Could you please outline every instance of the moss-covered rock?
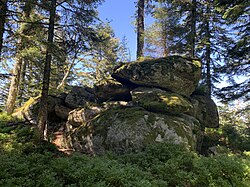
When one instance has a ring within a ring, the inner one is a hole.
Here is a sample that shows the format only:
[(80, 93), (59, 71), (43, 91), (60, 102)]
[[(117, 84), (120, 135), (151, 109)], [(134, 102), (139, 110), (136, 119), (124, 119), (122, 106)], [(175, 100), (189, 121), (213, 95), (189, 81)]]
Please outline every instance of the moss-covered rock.
[(195, 89), (201, 76), (201, 65), (200, 61), (196, 59), (186, 58), (179, 56), (170, 56), (168, 57), (150, 60), (147, 60), (140, 62), (139, 61), (130, 63), (117, 67), (112, 75), (116, 80), (124, 84), (130, 85), (132, 84), (146, 86), (151, 86), (160, 88), (172, 91), (181, 94), (189, 96)]
[(193, 107), (192, 103), (186, 98), (176, 93), (170, 92), (155, 88), (150, 88), (140, 87), (136, 89), (132, 91), (131, 91), (133, 102), (138, 104), (140, 106), (149, 111), (155, 112), (168, 113), (176, 114), (190, 111)]
[(192, 97), (191, 97), (194, 108), (194, 109), (187, 113), (193, 116), (197, 119), (199, 120), (200, 124), (204, 127), (211, 128), (215, 128), (219, 127), (219, 116), (216, 104), (215, 103), (212, 99), (205, 95), (192, 95)]
[[(40, 96), (33, 98), (31, 98), (27, 101), (21, 107), (16, 109), (12, 115), (13, 116), (30, 122), (36, 124), (36, 122), (38, 114), (40, 98)], [(59, 120), (59, 117), (56, 115), (55, 110), (56, 105), (61, 105), (63, 102), (64, 101), (60, 98), (55, 96), (49, 95), (48, 98), (48, 119), (50, 122)]]
[(118, 153), (122, 153), (135, 150), (138, 151), (144, 148), (148, 144), (155, 142), (166, 142), (176, 144), (184, 144), (192, 150), (196, 150), (196, 142), (200, 135), (199, 122), (193, 117), (186, 115), (175, 116), (152, 113), (145, 110), (139, 107), (131, 107), (133, 108), (117, 109), (110, 109), (103, 112), (94, 118), (89, 125), (80, 127), (71, 132), (71, 144), (75, 150), (86, 152), (88, 153), (101, 154), (107, 151), (112, 151)]

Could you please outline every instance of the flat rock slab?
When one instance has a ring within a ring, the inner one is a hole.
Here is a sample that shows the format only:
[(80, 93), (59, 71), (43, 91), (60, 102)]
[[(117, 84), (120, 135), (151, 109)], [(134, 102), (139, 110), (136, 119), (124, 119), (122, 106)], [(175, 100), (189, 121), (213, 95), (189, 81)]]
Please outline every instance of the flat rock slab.
[(140, 87), (136, 89), (132, 91), (131, 91), (133, 102), (138, 105), (149, 111), (155, 112), (166, 113), (176, 114), (180, 113), (184, 113), (189, 111), (193, 109), (193, 106), (191, 102), (186, 98), (176, 93), (170, 92), (165, 91), (157, 88), (150, 88)]
[(169, 56), (169, 57), (147, 60), (140, 62), (138, 61), (122, 65), (116, 68), (112, 76), (114, 78), (118, 81), (124, 84), (131, 85), (136, 85), (157, 87), (184, 95), (189, 96), (193, 93), (201, 77), (201, 63), (198, 59), (187, 58), (179, 56)]

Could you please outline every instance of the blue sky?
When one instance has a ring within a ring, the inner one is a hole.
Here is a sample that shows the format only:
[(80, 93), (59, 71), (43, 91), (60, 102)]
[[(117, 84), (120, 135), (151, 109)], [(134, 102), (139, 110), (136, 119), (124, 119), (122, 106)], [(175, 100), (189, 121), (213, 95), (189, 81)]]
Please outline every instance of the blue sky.
[(126, 36), (128, 42), (128, 46), (130, 50), (132, 60), (135, 60), (136, 54), (136, 37), (135, 28), (132, 22), (134, 22), (135, 6), (135, 0), (106, 0), (103, 4), (98, 7), (99, 14), (100, 18), (104, 21), (107, 19), (112, 22), (109, 24), (111, 25), (115, 32), (116, 37), (117, 37), (121, 39), (125, 36)]

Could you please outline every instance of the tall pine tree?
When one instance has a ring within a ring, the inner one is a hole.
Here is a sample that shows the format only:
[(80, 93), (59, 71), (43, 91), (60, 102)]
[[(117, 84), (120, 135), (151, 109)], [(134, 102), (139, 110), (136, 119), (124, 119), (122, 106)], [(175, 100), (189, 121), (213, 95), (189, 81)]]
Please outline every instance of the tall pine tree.
[(47, 130), (46, 132), (48, 109), (48, 97), (50, 81), (51, 64), (52, 58), (52, 49), (54, 37), (55, 18), (56, 16), (56, 6), (57, 0), (51, 0), (49, 15), (49, 20), (48, 37), (47, 41), (46, 58), (44, 66), (42, 93), (40, 100), (40, 106), (39, 110), (37, 123), (39, 131), (40, 137), (42, 139), (47, 139)]
[(18, 35), (18, 41), (16, 45), (16, 48), (17, 52), (15, 64), (13, 70), (13, 74), (10, 85), (9, 92), (6, 104), (6, 111), (9, 115), (13, 112), (18, 93), (22, 68), (22, 66), (25, 62), (25, 58), (24, 58), (22, 53), (26, 46), (26, 38), (24, 38), (28, 35), (30, 28), (30, 24), (28, 23), (31, 13), (32, 8), (31, 1), (26, 1), (28, 2), (24, 2), (24, 4), (21, 8), (23, 15), (20, 19), (21, 24), (16, 34)]
[(229, 86), (224, 87), (218, 92), (218, 96), (224, 101), (229, 101), (237, 99), (242, 99), (246, 101), (250, 101), (250, 60), (249, 62), (250, 56), (250, 2), (246, 0), (239, 0), (235, 1), (231, 0), (225, 1), (220, 1), (216, 1), (217, 8), (221, 13), (223, 17), (232, 31), (231, 36), (233, 40), (230, 45), (227, 46), (227, 57), (225, 60), (225, 66), (221, 69), (221, 73), (223, 73), (228, 79)]
[(143, 52), (144, 48), (144, 25), (145, 9), (145, 0), (138, 0), (137, 5), (137, 51), (136, 55), (138, 60), (139, 58), (144, 56)]

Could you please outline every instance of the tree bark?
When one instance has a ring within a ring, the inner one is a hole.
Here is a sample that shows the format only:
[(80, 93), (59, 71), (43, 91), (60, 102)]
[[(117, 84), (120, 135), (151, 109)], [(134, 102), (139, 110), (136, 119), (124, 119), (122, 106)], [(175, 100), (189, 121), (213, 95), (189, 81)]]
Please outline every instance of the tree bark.
[(207, 15), (205, 22), (205, 27), (206, 43), (206, 50), (205, 54), (206, 68), (206, 80), (207, 90), (208, 88), (207, 92), (207, 94), (211, 99), (212, 89), (211, 72), (211, 43), (210, 39), (211, 37), (209, 23), (209, 7), (207, 7)]
[(39, 133), (41, 139), (46, 139), (47, 129), (47, 125), (48, 105), (47, 103), (48, 99), (48, 95), (50, 80), (51, 65), (52, 57), (52, 47), (54, 36), (55, 14), (56, 16), (56, 0), (51, 0), (50, 13), (49, 23), (48, 34), (47, 44), (46, 55), (45, 65), (44, 67), (43, 80), (42, 93), (40, 102), (40, 106), (38, 114), (38, 122), (37, 120)]
[(25, 82), (26, 71), (27, 61), (24, 59), (23, 59), (21, 71), (19, 89), (19, 106), (23, 105), (22, 104), (24, 99), (23, 98), (25, 88), (25, 84), (26, 80)]
[(12, 114), (14, 110), (16, 100), (18, 92), (19, 85), (20, 79), (21, 70), (22, 64), (22, 58), (18, 58), (14, 66), (12, 79), (11, 80), (10, 89), (9, 87), (9, 92), (6, 105), (6, 109), (5, 109), (8, 114)]
[(68, 77), (70, 73), (70, 72), (72, 69), (76, 64), (77, 59), (77, 55), (79, 52), (79, 50), (77, 49), (73, 52), (75, 53), (74, 56), (73, 60), (70, 64), (65, 74), (64, 75), (64, 76), (61, 82), (58, 84), (57, 89), (58, 90), (62, 88), (64, 88), (66, 80)]
[(167, 24), (165, 23), (161, 23), (163, 24), (162, 27), (163, 28), (162, 31), (162, 38), (163, 52), (163, 57), (167, 57), (169, 54), (167, 42), (168, 42), (167, 39), (168, 41), (167, 34)]
[(3, 41), (3, 35), (5, 30), (4, 26), (6, 21), (7, 5), (7, 0), (0, 0), (0, 60), (1, 58), (2, 53)]
[(191, 54), (191, 57), (195, 57), (195, 48), (196, 32), (196, 10), (197, 4), (196, 0), (192, 0), (192, 4), (191, 17), (191, 50), (190, 48), (191, 52), (190, 50)]
[(57, 87), (57, 91), (58, 90), (62, 88), (64, 88), (65, 83), (67, 78), (68, 78), (69, 75), (71, 70), (75, 64), (75, 60), (73, 60), (73, 61), (68, 68), (65, 74), (64, 75), (64, 76), (60, 83)]
[(138, 7), (137, 14), (138, 12), (137, 19), (137, 59), (140, 59), (138, 58), (143, 57), (144, 41), (144, 14), (145, 4), (145, 0), (138, 0), (138, 2), (137, 9)]

